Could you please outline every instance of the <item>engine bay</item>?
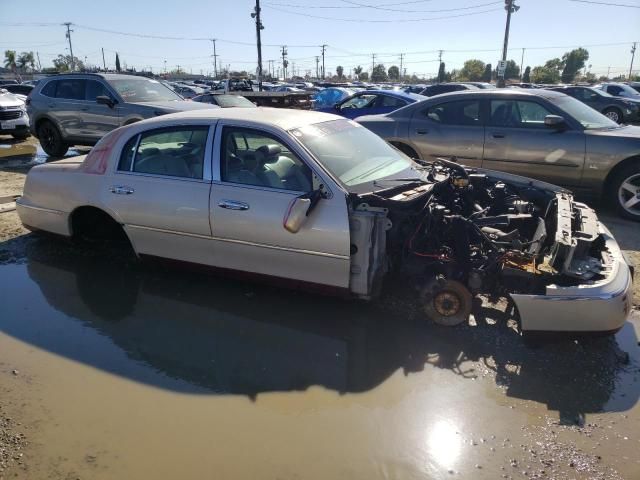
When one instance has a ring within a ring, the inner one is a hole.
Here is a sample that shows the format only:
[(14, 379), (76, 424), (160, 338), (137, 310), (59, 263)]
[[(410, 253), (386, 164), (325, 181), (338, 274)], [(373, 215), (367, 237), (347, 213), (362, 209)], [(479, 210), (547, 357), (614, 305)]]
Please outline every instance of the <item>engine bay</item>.
[[(548, 285), (571, 286), (597, 281), (602, 278), (606, 269), (606, 249), (599, 235), (597, 216), (588, 206), (574, 201), (571, 193), (560, 188), (523, 178), (467, 168), (449, 160), (440, 159), (422, 166), (422, 178), (410, 183), (351, 197), (352, 223), (364, 214), (383, 217), (388, 223), (372, 223), (369, 245), (352, 244), (352, 252), (364, 248), (371, 255), (384, 250), (386, 257), (386, 264), (376, 257), (369, 260), (369, 288), (374, 290), (381, 284), (380, 277), (388, 272), (415, 277), (414, 284), (422, 286), (422, 294), (428, 296), (444, 291), (454, 291), (453, 297), (436, 303), (436, 315), (445, 321), (456, 305), (466, 311), (472, 295), (544, 294)], [(381, 241), (380, 229), (387, 233)], [(363, 271), (360, 264), (356, 270)]]

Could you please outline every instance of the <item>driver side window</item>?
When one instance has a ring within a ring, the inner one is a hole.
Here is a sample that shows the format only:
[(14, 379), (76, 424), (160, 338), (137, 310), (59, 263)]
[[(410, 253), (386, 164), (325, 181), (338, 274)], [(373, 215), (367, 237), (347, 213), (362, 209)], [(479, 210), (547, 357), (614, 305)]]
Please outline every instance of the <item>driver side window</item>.
[(376, 99), (376, 95), (362, 95), (354, 97), (347, 101), (342, 104), (341, 108), (345, 109), (346, 108), (368, 108), (372, 106)]
[(312, 190), (312, 178), (311, 169), (294, 154), (286, 145), (270, 134), (257, 130), (234, 127), (224, 127), (222, 134), (222, 149), (220, 157), (221, 179), (225, 182), (303, 192), (308, 192)]

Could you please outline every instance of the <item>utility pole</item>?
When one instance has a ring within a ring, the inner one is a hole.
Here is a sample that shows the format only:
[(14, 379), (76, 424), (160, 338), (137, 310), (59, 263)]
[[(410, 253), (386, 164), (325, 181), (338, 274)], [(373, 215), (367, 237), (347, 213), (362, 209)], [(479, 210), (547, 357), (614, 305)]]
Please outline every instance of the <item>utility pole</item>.
[(40, 72), (42, 69), (40, 60), (39, 56), (39, 52), (36, 52), (36, 54), (38, 62), (38, 68)]
[(258, 68), (257, 70), (259, 91), (262, 91), (262, 78), (263, 74), (262, 69), (261, 31), (264, 27), (261, 22), (260, 15), (261, 11), (260, 4), (260, 0), (256, 0), (254, 11), (251, 15), (252, 18), (255, 18), (256, 28), (257, 43), (258, 59)]
[(287, 49), (286, 45), (281, 47), (282, 61), (282, 66), (283, 78), (286, 82), (286, 71), (288, 63), (286, 59), (287, 53)]
[(607, 76), (607, 80), (611, 79), (610, 78), (610, 74), (611, 66), (609, 66), (608, 69)]
[(372, 71), (370, 81), (372, 81), (373, 74), (375, 66), (375, 59), (376, 55), (374, 54), (372, 54)]
[(322, 50), (322, 78), (325, 79), (325, 51), (327, 46), (328, 45), (324, 44), (321, 46)]
[(291, 68), (292, 76), (291, 74), (292, 79), (296, 76), (295, 63), (296, 62), (292, 62), (292, 70)]
[[(502, 55), (502, 63), (506, 62), (507, 58), (508, 44), (511, 18), (511, 14), (519, 10), (519, 6), (515, 5), (515, 0), (505, 0), (505, 9), (507, 12), (507, 17), (506, 21), (504, 41)], [(498, 87), (505, 88), (505, 70), (499, 70), (498, 77)]]
[(71, 32), (73, 32), (74, 31), (70, 29), (71, 22), (66, 22), (61, 25), (63, 25), (67, 27), (66, 37), (68, 40), (71, 58), (71, 71), (75, 71), (75, 61), (72, 48)]
[(216, 40), (218, 39), (211, 39), (211, 41), (213, 45), (213, 55), (214, 63), (213, 61), (214, 71), (214, 78), (217, 78), (217, 61), (216, 44)]
[(319, 73), (319, 56), (317, 56), (315, 57), (316, 65), (316, 79), (318, 79), (320, 78)]
[(520, 82), (522, 82), (523, 74), (523, 69), (525, 50), (527, 49), (523, 48), (522, 49), (521, 63), (520, 70)]
[(634, 43), (631, 50), (632, 57), (631, 59), (631, 63), (630, 67), (628, 80), (631, 81), (632, 72), (633, 68), (634, 59), (637, 45), (637, 42), (634, 42)]
[(100, 49), (102, 50), (103, 64), (104, 71), (106, 72), (106, 64), (104, 52), (104, 48)]
[(440, 72), (440, 68), (442, 64), (442, 60), (443, 50), (438, 50), (439, 60), (438, 68), (437, 83), (442, 83), (442, 82), (444, 79), (444, 70), (443, 72), (443, 76), (441, 79)]
[(399, 72), (402, 80), (403, 74), (403, 61), (404, 55), (402, 52), (400, 55), (400, 70)]
[(164, 60), (164, 73), (167, 74), (167, 60)]

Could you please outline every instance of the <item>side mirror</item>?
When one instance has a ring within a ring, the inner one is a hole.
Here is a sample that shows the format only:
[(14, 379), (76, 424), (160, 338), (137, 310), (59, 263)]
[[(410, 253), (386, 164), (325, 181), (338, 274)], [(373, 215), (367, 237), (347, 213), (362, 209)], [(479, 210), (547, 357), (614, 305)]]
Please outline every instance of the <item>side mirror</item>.
[(109, 96), (103, 95), (101, 95), (96, 97), (96, 101), (98, 104), (102, 104), (106, 105), (110, 108), (114, 108), (115, 103)]
[(285, 229), (291, 233), (297, 233), (303, 225), (310, 214), (316, 206), (322, 195), (319, 189), (302, 195), (293, 199), (291, 202), (283, 220), (283, 225)]
[(566, 126), (566, 121), (563, 116), (555, 115), (547, 115), (544, 119), (544, 124), (549, 127), (558, 129), (565, 128)]

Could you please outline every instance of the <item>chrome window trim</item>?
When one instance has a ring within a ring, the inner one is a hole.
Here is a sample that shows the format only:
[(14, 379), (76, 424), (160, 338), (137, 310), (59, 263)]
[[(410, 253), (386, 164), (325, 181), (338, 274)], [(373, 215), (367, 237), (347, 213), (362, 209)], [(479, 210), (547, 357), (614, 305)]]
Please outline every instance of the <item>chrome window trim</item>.
[(212, 182), (202, 179), (186, 177), (153, 174), (137, 172), (121, 171), (116, 172), (121, 175), (139, 177), (146, 177), (159, 179), (176, 180), (199, 183), (204, 183), (208, 184)]
[(133, 168), (137, 154), (137, 153), (141, 140), (142, 133), (138, 133), (137, 135), (137, 139), (135, 143), (135, 146), (134, 151), (129, 170), (129, 172), (133, 172)]
[(245, 184), (227, 181), (217, 180), (213, 180), (212, 183), (214, 185), (227, 186), (231, 186), (239, 188), (244, 188), (253, 190), (264, 191), (286, 194), (295, 197), (308, 192), (294, 190), (280, 189), (272, 187), (257, 185)]

